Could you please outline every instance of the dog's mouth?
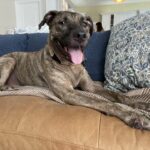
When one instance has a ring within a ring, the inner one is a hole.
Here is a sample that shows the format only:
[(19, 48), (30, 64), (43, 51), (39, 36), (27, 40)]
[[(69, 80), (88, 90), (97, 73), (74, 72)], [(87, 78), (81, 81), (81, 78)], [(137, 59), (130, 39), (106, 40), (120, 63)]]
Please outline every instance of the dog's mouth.
[(74, 48), (70, 47), (65, 47), (65, 51), (68, 53), (70, 61), (75, 64), (81, 64), (83, 62), (84, 58), (84, 56), (83, 51), (81, 47)]

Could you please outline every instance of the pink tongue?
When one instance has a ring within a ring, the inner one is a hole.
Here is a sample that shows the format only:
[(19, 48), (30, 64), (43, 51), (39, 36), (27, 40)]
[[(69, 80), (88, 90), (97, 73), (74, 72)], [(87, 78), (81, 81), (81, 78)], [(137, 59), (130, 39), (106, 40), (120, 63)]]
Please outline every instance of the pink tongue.
[(71, 61), (75, 64), (81, 64), (83, 60), (84, 57), (81, 49), (69, 49), (69, 53), (71, 57)]

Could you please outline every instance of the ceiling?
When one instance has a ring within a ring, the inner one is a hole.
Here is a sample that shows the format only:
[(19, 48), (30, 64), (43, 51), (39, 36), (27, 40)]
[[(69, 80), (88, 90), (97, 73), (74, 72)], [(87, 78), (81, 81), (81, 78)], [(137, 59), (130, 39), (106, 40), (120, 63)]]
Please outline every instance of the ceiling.
[[(101, 5), (116, 4), (113, 0), (67, 0), (69, 1), (73, 4), (71, 5), (78, 6), (90, 6)], [(124, 0), (126, 1), (122, 3), (133, 3), (146, 2), (150, 2), (150, 0)]]

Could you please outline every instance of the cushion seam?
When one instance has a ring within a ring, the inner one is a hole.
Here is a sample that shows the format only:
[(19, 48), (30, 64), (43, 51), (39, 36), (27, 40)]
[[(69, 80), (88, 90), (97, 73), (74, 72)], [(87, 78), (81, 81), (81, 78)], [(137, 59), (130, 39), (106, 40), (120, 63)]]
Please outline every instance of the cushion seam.
[(65, 141), (57, 140), (51, 137), (49, 138), (51, 139), (49, 139), (45, 137), (33, 135), (29, 135), (28, 133), (28, 135), (23, 133), (24, 132), (20, 133), (22, 132), (14, 132), (8, 131), (0, 130), (0, 133), (4, 134), (15, 135), (13, 134), (20, 136), (25, 136), (30, 138), (34, 138), (34, 139), (50, 142), (54, 142), (52, 143), (56, 142), (63, 143), (67, 145), (70, 145), (77, 146), (84, 149), (89, 148), (91, 148), (97, 150), (104, 150), (102, 149), (96, 148), (92, 146), (85, 146), (84, 144), (82, 145), (69, 142)]
[(99, 124), (98, 137), (98, 149), (100, 145), (100, 135), (101, 131), (100, 133), (101, 129), (101, 113), (99, 116)]

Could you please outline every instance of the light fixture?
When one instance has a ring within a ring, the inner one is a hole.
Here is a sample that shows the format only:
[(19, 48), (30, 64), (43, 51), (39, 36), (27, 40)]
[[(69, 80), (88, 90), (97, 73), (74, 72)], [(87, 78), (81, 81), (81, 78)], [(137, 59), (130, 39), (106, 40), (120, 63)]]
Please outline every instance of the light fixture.
[(113, 0), (114, 2), (121, 3), (125, 1), (126, 0)]

